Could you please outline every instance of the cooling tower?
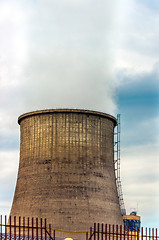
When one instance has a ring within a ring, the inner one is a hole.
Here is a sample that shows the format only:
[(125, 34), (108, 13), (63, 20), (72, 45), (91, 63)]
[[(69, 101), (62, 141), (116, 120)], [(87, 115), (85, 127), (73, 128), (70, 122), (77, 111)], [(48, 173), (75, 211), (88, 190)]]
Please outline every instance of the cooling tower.
[(87, 231), (94, 222), (117, 224), (123, 224), (122, 220), (115, 180), (114, 161), (114, 128), (116, 124), (116, 120), (113, 116), (103, 113), (85, 110), (65, 109), (55, 109), (51, 110), (36, 111), (24, 114), (19, 117), (18, 122), (20, 125), (21, 140), (20, 145), (20, 160), (16, 188), (10, 215), (15, 216), (47, 218), (47, 222), (52, 224), (57, 229), (62, 229), (70, 231)]

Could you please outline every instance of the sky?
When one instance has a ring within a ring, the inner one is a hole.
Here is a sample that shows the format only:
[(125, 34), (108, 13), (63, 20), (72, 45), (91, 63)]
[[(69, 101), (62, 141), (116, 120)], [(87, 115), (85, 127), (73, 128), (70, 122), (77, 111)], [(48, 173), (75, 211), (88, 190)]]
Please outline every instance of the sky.
[(0, 0), (0, 214), (9, 214), (14, 193), (18, 168), (20, 145), (20, 130), (17, 121), (18, 116), (26, 112), (43, 109), (56, 108), (75, 108), (95, 110), (114, 115), (121, 114), (121, 176), (125, 205), (128, 213), (135, 209), (142, 218), (142, 227), (158, 227), (159, 217), (159, 99), (159, 46), (158, 42), (159, 36), (159, 0), (153, 0), (33, 0)]

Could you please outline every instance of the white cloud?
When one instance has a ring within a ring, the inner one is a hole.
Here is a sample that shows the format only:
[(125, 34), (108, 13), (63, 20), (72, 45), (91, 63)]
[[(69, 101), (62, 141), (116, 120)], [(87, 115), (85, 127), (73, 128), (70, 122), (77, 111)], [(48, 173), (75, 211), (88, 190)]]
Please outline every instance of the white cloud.
[(114, 79), (112, 75), (112, 69), (111, 65), (112, 61), (109, 48), (110, 41), (109, 34), (112, 24), (112, 19), (111, 14), (115, 1), (109, 2), (102, 1), (98, 2), (94, 1), (93, 4), (89, 1), (81, 2), (80, 8), (71, 1), (56, 1), (52, 2), (48, 1), (42, 1), (36, 5), (29, 20), (29, 61), (26, 70), (25, 79), (26, 103), (27, 109), (31, 107), (32, 109), (41, 108), (67, 107), (78, 108), (88, 108), (113, 113), (115, 108), (113, 96), (115, 87)]
[(27, 111), (45, 108), (61, 107), (88, 108), (113, 113), (115, 109), (114, 97), (115, 83), (112, 73), (112, 69), (113, 59), (110, 53), (109, 47), (110, 43), (109, 33), (111, 32), (113, 24), (112, 14), (116, 1), (107, 2), (103, 1), (97, 2), (92, 2), (88, 0), (75, 2), (71, 1), (40, 1), (27, 5), (22, 2), (19, 5), (17, 1), (9, 1), (1, 3), (3, 13), (1, 17), (1, 23), (0, 27), (2, 31), (1, 45), (0, 72), (0, 79), (1, 109), (4, 115), (4, 120), (8, 115), (12, 115), (14, 121), (20, 113)]

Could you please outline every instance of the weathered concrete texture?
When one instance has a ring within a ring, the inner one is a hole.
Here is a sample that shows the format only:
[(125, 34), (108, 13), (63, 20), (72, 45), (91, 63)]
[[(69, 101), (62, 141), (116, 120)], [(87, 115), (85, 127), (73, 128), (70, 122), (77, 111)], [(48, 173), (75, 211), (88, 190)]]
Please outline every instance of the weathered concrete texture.
[(47, 110), (34, 112), (22, 115), (18, 120), (20, 125), (21, 133), (20, 158), (19, 169), (15, 194), (11, 211), (12, 216), (17, 215), (43, 218), (47, 218), (47, 222), (52, 224), (54, 228), (72, 231), (87, 231), (94, 222), (117, 224), (122, 224), (122, 216), (121, 216), (115, 181), (113, 158), (114, 127), (116, 123), (116, 119), (109, 115), (91, 111), (79, 110), (60, 109), (58, 110)]

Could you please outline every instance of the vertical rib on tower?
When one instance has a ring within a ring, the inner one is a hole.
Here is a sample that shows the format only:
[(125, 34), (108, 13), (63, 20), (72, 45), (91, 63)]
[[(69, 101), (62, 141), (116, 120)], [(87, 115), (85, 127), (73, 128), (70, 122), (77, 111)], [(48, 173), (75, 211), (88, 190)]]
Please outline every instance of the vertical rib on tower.
[(87, 231), (94, 222), (101, 222), (113, 224), (122, 224), (122, 218), (119, 205), (115, 180), (114, 161), (114, 128), (116, 124), (116, 119), (110, 115), (98, 112), (84, 110), (62, 109), (46, 110), (33, 112), (25, 114), (19, 117), (18, 122), (20, 125), (21, 134), (19, 170), (14, 198), (10, 215), (32, 217), (47, 218), (47, 222), (53, 224), (54, 228), (72, 231)]

